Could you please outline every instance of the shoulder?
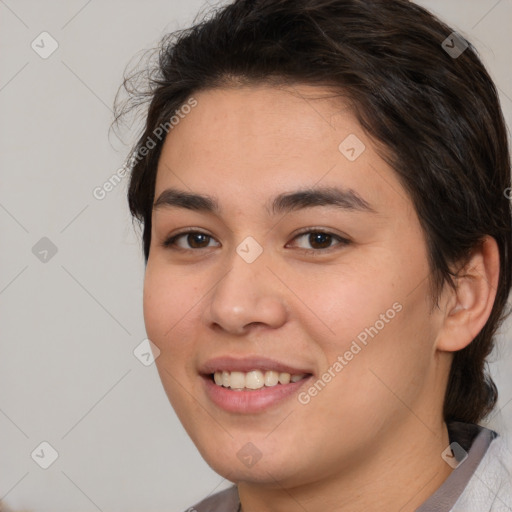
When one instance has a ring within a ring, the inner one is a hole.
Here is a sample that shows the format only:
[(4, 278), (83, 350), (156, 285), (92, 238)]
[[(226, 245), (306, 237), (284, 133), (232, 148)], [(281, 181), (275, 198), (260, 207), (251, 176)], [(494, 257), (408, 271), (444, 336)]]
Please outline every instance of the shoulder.
[(469, 512), (473, 511), (498, 512), (509, 512), (512, 508), (512, 455), (509, 444), (509, 440), (500, 436), (493, 439), (480, 463), (475, 470), (465, 489), (450, 512)]
[(239, 498), (237, 489), (235, 485), (234, 485), (226, 489), (215, 494), (188, 508), (185, 512), (238, 512), (239, 506)]

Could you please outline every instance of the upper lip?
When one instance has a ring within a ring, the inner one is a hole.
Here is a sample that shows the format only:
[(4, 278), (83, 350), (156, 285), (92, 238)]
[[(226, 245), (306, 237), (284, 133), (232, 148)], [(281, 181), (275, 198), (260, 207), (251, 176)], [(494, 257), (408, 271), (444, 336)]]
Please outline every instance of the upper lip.
[(199, 372), (206, 375), (214, 373), (218, 371), (233, 371), (248, 372), (254, 370), (268, 370), (283, 373), (290, 373), (291, 375), (306, 374), (311, 374), (312, 370), (305, 368), (286, 364), (269, 358), (257, 356), (253, 357), (237, 358), (230, 356), (223, 356), (210, 359), (200, 366)]

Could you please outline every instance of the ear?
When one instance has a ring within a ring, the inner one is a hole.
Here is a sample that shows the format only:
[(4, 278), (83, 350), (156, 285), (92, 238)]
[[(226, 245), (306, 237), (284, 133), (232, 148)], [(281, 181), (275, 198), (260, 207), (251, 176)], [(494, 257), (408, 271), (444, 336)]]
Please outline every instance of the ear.
[(457, 274), (455, 279), (456, 291), (445, 284), (444, 297), (443, 318), (436, 342), (436, 348), (441, 351), (453, 352), (465, 348), (478, 334), (484, 326), (490, 315), (496, 295), (499, 276), (499, 250), (495, 239), (487, 235), (479, 246), (473, 249), (470, 260)]

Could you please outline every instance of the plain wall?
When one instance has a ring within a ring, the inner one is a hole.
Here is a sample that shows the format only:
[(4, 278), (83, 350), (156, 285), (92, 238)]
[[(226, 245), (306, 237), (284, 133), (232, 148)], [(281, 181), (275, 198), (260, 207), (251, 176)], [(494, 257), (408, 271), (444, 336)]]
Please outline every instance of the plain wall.
[[(154, 365), (144, 366), (132, 353), (146, 336), (142, 314), (143, 257), (138, 233), (132, 226), (126, 199), (127, 177), (102, 200), (95, 199), (93, 190), (107, 181), (123, 163), (127, 149), (108, 133), (112, 117), (112, 103), (127, 63), (141, 50), (154, 46), (163, 34), (189, 25), (200, 8), (208, 5), (202, 1), (151, 0), (57, 1), (7, 0), (0, 2), (0, 129), (0, 222), (2, 250), (0, 254), (0, 496), (6, 508), (18, 511), (181, 511), (212, 492), (231, 485), (206, 465), (179, 423), (162, 388)], [(424, 0), (419, 3), (431, 9), (474, 43), (498, 86), (509, 127), (512, 120), (512, 77), (510, 51), (512, 44), (512, 0)], [(512, 432), (512, 375), (511, 322), (501, 330), (499, 348), (490, 367), (501, 392), (497, 412), (487, 424), (503, 434)], [(30, 454), (45, 440), (58, 451), (58, 459), (46, 470), (36, 464)], [(45, 30), (58, 42), (58, 49), (45, 60), (30, 47), (33, 40), (46, 52), (52, 47), (49, 38), (41, 45), (39, 34)]]

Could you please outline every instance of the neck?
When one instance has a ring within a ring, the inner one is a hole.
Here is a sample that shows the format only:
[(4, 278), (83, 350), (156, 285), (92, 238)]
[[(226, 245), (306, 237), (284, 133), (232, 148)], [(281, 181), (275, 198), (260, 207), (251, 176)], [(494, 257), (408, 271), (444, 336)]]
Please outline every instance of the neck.
[(399, 428), (395, 426), (380, 434), (379, 449), (364, 461), (360, 461), (341, 473), (332, 473), (326, 478), (300, 485), (288, 485), (283, 482), (277, 482), (271, 488), (265, 485), (248, 482), (241, 482), (237, 485), (243, 512), (289, 512), (289, 510), (306, 510), (310, 512), (318, 512), (328, 510), (335, 512), (364, 512), (368, 510), (378, 510), (382, 512), (413, 512), (430, 496), (437, 490), (450, 474), (452, 469), (441, 457), (441, 453), (449, 444), (448, 429), (442, 420), (434, 427), (424, 425), (416, 416), (410, 415), (408, 422)]

